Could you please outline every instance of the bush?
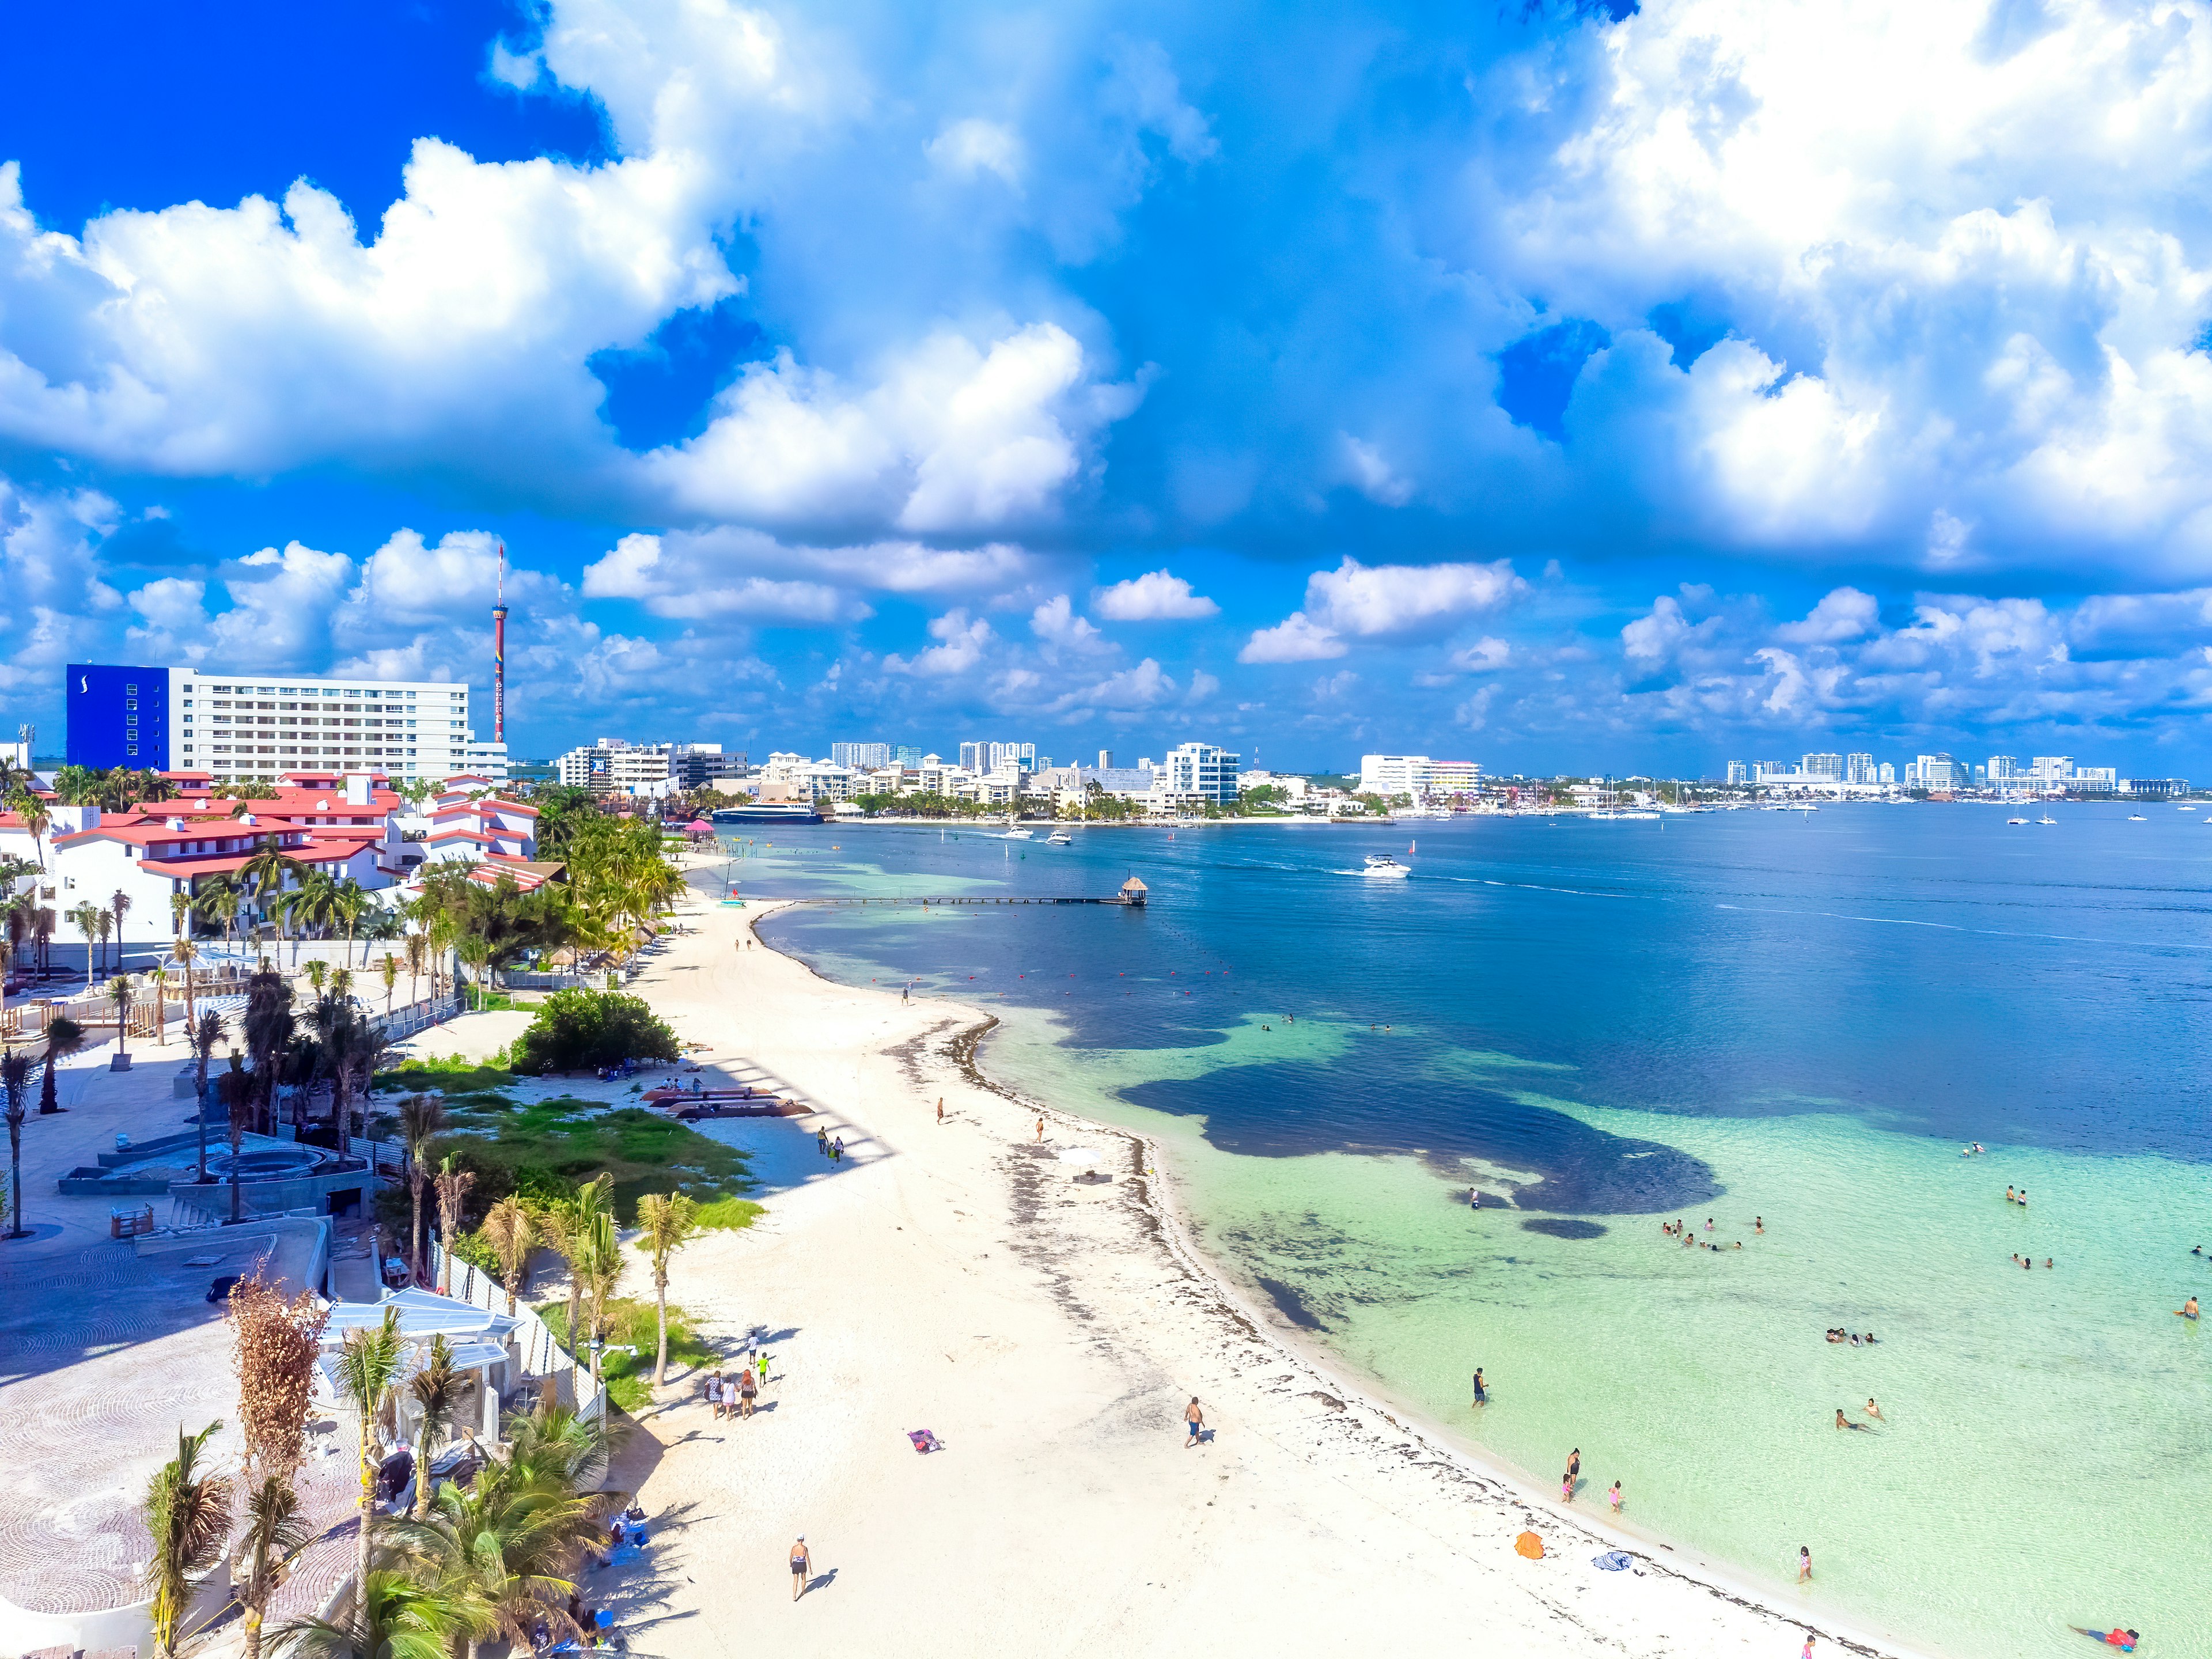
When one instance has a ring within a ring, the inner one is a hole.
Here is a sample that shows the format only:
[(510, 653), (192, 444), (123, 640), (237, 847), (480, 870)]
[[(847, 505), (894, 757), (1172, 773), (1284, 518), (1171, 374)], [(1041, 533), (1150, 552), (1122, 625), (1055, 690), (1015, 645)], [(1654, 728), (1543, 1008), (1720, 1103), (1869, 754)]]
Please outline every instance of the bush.
[(514, 1045), (514, 1070), (519, 1073), (535, 1074), (615, 1066), (627, 1060), (675, 1061), (679, 1053), (674, 1033), (642, 999), (614, 992), (578, 988), (554, 993), (541, 1006), (531, 1026)]

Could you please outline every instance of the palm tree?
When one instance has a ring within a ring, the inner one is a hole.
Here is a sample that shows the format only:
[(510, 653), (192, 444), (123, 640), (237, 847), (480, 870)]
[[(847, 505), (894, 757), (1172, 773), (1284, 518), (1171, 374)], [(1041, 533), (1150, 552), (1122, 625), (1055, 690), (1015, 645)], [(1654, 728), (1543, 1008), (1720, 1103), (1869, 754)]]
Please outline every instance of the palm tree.
[(473, 970), (477, 1006), (480, 1010), (483, 1005), (485, 969), (491, 957), (491, 946), (486, 939), (479, 936), (471, 935), (463, 939), (459, 946), (459, 953), (463, 962)]
[(403, 1357), (396, 1308), (387, 1305), (379, 1326), (349, 1331), (335, 1365), (335, 1377), (341, 1397), (351, 1402), (360, 1419), (360, 1484), (356, 1583), (366, 1586), (370, 1577), (370, 1549), (378, 1469), (376, 1422), (400, 1370)]
[(356, 1574), (357, 1589), (343, 1610), (341, 1622), (310, 1618), (289, 1621), (276, 1631), (270, 1646), (271, 1659), (449, 1659), (448, 1644), (474, 1624), (479, 1615), (462, 1595), (441, 1582), (429, 1582), (403, 1568), (388, 1552), (379, 1559), (393, 1564)]
[(591, 1367), (594, 1381), (599, 1380), (600, 1351), (606, 1332), (606, 1308), (618, 1285), (626, 1264), (611, 1211), (603, 1210), (593, 1216), (583, 1258), (584, 1291), (590, 1303), (589, 1335), (592, 1346)]
[(40, 972), (43, 975), (51, 971), (51, 943), (58, 924), (58, 914), (51, 908), (41, 907), (35, 912), (34, 927)]
[(592, 1234), (597, 1218), (606, 1212), (611, 1196), (612, 1175), (603, 1171), (592, 1181), (580, 1185), (574, 1197), (548, 1212), (550, 1241), (568, 1267), (569, 1277), (566, 1333), (572, 1356), (577, 1349), (586, 1267), (591, 1258)]
[(93, 946), (99, 935), (100, 921), (105, 917), (105, 912), (88, 903), (81, 903), (67, 912), (67, 919), (78, 928), (83, 937), (87, 951), (86, 982), (88, 990), (94, 980)]
[(392, 1012), (392, 1001), (399, 966), (397, 957), (388, 951), (382, 958), (380, 969), (380, 973), (386, 994), (388, 1020)]
[(118, 1055), (127, 1064), (128, 1018), (134, 1000), (133, 989), (127, 976), (118, 975), (108, 985), (108, 996), (115, 1006), (118, 1025)]
[(261, 840), (259, 846), (241, 867), (239, 875), (261, 904), (265, 915), (271, 909), (270, 901), (289, 885), (307, 875), (307, 866), (283, 852), (280, 837), (270, 834)]
[(265, 968), (252, 975), (248, 982), (246, 1005), (242, 1021), (242, 1032), (253, 1073), (254, 1090), (271, 1133), (274, 1129), (278, 1059), (289, 1044), (297, 1024), (291, 1009), (292, 991), (278, 973)]
[(8, 944), (8, 960), (11, 971), (26, 940), (32, 936), (37, 913), (35, 889), (12, 896), (0, 913), (0, 919), (3, 919)]
[(450, 1344), (442, 1334), (433, 1336), (423, 1361), (408, 1384), (420, 1413), (416, 1453), (414, 1517), (418, 1522), (428, 1515), (433, 1484), (430, 1476), (430, 1454), (434, 1442), (449, 1427), (459, 1390), (460, 1375), (455, 1366)]
[(666, 1294), (670, 1257), (693, 1237), (697, 1229), (696, 1202), (684, 1194), (648, 1194), (640, 1198), (637, 1209), (638, 1241), (650, 1260), (657, 1302), (658, 1343), (653, 1382), (657, 1388), (665, 1384), (667, 1354)]
[(187, 1023), (186, 1036), (195, 1058), (195, 1079), (196, 1122), (198, 1135), (197, 1181), (203, 1185), (208, 1181), (206, 1164), (207, 1147), (205, 1107), (208, 1068), (214, 1048), (222, 1039), (225, 1030), (222, 1016), (212, 1008), (201, 1014), (196, 1023)]
[(240, 1166), (243, 1137), (253, 1121), (252, 1078), (243, 1069), (240, 1052), (234, 1047), (229, 1054), (229, 1069), (219, 1079), (218, 1089), (227, 1109), (228, 1141), (230, 1155), (229, 1173), (231, 1224), (236, 1225), (242, 1220), (242, 1174)]
[(423, 970), (428, 956), (428, 940), (422, 932), (410, 932), (404, 938), (405, 961), (410, 983), (410, 1005), (417, 1000), (416, 987)]
[(322, 1068), (333, 1082), (333, 1107), (340, 1156), (350, 1156), (352, 1106), (357, 1081), (367, 1083), (361, 1075), (364, 1070), (373, 1073), (374, 1062), (385, 1048), (381, 1029), (361, 1013), (350, 999), (334, 989), (317, 1000), (314, 1020)]
[(148, 982), (153, 987), (156, 1009), (155, 1022), (158, 1046), (166, 1046), (166, 987), (168, 976), (166, 969), (158, 966), (149, 970), (146, 976)]
[(245, 1659), (258, 1659), (267, 1606), (276, 1588), (282, 1564), (314, 1540), (314, 1529), (300, 1518), (297, 1494), (283, 1477), (273, 1474), (265, 1476), (248, 1492), (240, 1553), (246, 1565), (243, 1578), (234, 1586), (241, 1610)]
[(118, 969), (122, 965), (125, 958), (124, 925), (125, 916), (132, 907), (132, 900), (128, 893), (119, 890), (111, 896), (107, 908), (112, 916), (117, 950), (117, 960)]
[(82, 1048), (84, 1039), (84, 1027), (62, 1015), (50, 1018), (44, 1034), (47, 1048), (42, 1076), (40, 1115), (54, 1115), (60, 1111), (57, 1097), (55, 1069), (58, 1062)]
[(501, 1264), (508, 1316), (514, 1316), (530, 1254), (537, 1242), (537, 1229), (528, 1208), (511, 1194), (489, 1208), (479, 1230), (479, 1237), (490, 1246)]
[(100, 964), (103, 974), (106, 971), (107, 945), (112, 933), (113, 919), (103, 907), (92, 907), (94, 912), (96, 930), (100, 947)]
[(9, 809), (16, 814), (33, 837), (34, 848), (40, 870), (45, 870), (43, 836), (51, 826), (52, 817), (46, 800), (26, 787), (9, 793), (7, 803)]
[(7, 1237), (20, 1238), (27, 1236), (21, 1219), (21, 1185), (20, 1162), (21, 1133), (27, 1114), (29, 1071), (32, 1062), (28, 1055), (10, 1050), (0, 1060), (0, 1089), (4, 1089), (6, 1121), (9, 1133), (11, 1159), (9, 1189), (13, 1205), (13, 1225)]
[(306, 975), (319, 1001), (324, 994), (330, 970), (330, 964), (322, 958), (310, 960), (306, 969)]
[(172, 958), (179, 963), (183, 974), (183, 988), (187, 1030), (196, 1022), (196, 992), (193, 965), (198, 953), (198, 946), (190, 939), (180, 936), (173, 941), (170, 951)]
[(438, 1096), (416, 1093), (402, 1103), (398, 1116), (402, 1142), (407, 1160), (412, 1203), (410, 1240), (409, 1265), (415, 1283), (421, 1284), (422, 1274), (422, 1200), (430, 1146), (447, 1127), (447, 1115)]
[(399, 1530), (403, 1547), (436, 1583), (465, 1587), (481, 1621), (467, 1632), (465, 1652), (471, 1658), (485, 1636), (505, 1635), (514, 1652), (526, 1650), (539, 1620), (580, 1634), (560, 1606), (575, 1588), (565, 1575), (598, 1531), (598, 1504), (568, 1482), (494, 1463), (466, 1490), (449, 1484), (440, 1489), (433, 1514)]
[(199, 877), (192, 901), (194, 912), (221, 928), (227, 942), (234, 938), (240, 906), (246, 896), (245, 884), (237, 878), (227, 873), (218, 872)]
[(465, 1197), (477, 1178), (473, 1171), (456, 1167), (455, 1155), (448, 1152), (441, 1158), (440, 1169), (433, 1182), (440, 1214), (441, 1249), (439, 1293), (449, 1295), (453, 1244), (457, 1235)]
[[(333, 902), (336, 909), (346, 929), (347, 958), (350, 961), (350, 948), (362, 918), (370, 903), (367, 892), (354, 878), (347, 878), (338, 884)], [(364, 951), (363, 966), (368, 963)]]
[(173, 938), (180, 940), (184, 939), (192, 907), (191, 894), (180, 888), (173, 891), (170, 896), (170, 905), (173, 921)]
[(609, 1453), (609, 1436), (602, 1420), (580, 1416), (574, 1408), (543, 1400), (529, 1412), (511, 1416), (506, 1425), (509, 1443), (507, 1468), (520, 1478), (555, 1482), (573, 1490), (586, 1485), (591, 1469)]
[(165, 1659), (173, 1659), (179, 1629), (191, 1599), (191, 1580), (212, 1569), (219, 1559), (228, 1532), (231, 1482), (221, 1476), (201, 1473), (198, 1461), (209, 1438), (222, 1425), (216, 1421), (193, 1436), (179, 1428), (178, 1456), (155, 1474), (143, 1500), (142, 1511), (153, 1543), (152, 1556), (145, 1570), (146, 1584), (152, 1592), (151, 1620), (157, 1649)]

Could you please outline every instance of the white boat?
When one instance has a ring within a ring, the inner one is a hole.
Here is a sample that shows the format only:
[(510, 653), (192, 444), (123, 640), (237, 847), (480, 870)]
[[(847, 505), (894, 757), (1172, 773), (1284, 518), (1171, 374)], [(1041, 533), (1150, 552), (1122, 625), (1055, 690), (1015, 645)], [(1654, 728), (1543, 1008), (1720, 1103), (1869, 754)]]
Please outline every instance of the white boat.
[(2144, 816), (2141, 814), (2130, 814), (2128, 821), (2136, 822), (2146, 821)]
[(1410, 874), (1410, 870), (1387, 854), (1367, 855), (1364, 860), (1364, 875), (1372, 878), (1404, 878)]
[(2029, 824), (2030, 820), (2024, 817), (2013, 817), (2007, 820), (2008, 826), (2019, 826)]
[(1064, 830), (1055, 830), (1046, 837), (1046, 845), (1063, 847), (1072, 845), (1073, 837)]
[(2053, 817), (2046, 813), (2037, 822), (2041, 825), (2055, 825), (2058, 821)]
[(2179, 806), (2177, 810), (2183, 811), (2193, 811), (2197, 810), (2194, 805), (2184, 805)]
[(1029, 841), (1034, 839), (1034, 830), (1025, 829), (1011, 829), (1003, 832), (995, 838), (1009, 841)]

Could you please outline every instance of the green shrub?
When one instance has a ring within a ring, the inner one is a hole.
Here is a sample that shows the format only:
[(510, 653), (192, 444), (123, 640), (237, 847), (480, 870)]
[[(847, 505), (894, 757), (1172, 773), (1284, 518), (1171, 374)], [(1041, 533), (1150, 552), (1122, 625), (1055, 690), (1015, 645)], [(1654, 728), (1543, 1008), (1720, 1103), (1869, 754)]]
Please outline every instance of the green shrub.
[(642, 999), (615, 992), (579, 988), (555, 992), (541, 1005), (531, 1026), (514, 1045), (513, 1068), (519, 1073), (541, 1074), (618, 1065), (626, 1060), (674, 1061), (680, 1053), (673, 1032)]
[[(651, 1403), (651, 1378), (656, 1356), (658, 1334), (656, 1304), (649, 1299), (611, 1299), (606, 1307), (608, 1350), (602, 1353), (601, 1375), (612, 1403), (631, 1413)], [(679, 1367), (699, 1368), (717, 1363), (717, 1352), (694, 1332), (687, 1313), (672, 1303), (667, 1310), (671, 1371)], [(567, 1348), (565, 1300), (545, 1303), (537, 1310), (556, 1339)], [(574, 1358), (588, 1369), (588, 1346)], [(635, 1354), (612, 1351), (617, 1345), (635, 1348)]]
[(738, 1230), (750, 1225), (757, 1218), (764, 1212), (764, 1206), (735, 1196), (726, 1196), (699, 1203), (696, 1214), (696, 1224), (703, 1230)]

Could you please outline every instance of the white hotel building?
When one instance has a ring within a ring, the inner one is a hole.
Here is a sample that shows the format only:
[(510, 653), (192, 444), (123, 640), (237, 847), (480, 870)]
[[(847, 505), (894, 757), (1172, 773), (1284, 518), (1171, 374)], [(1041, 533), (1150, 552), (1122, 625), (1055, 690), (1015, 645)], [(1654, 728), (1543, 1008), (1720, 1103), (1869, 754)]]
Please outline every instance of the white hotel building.
[[(152, 743), (131, 744), (128, 765), (210, 774), (217, 783), (246, 779), (273, 782), (288, 771), (382, 772), (398, 781), (474, 775), (498, 783), (509, 775), (506, 745), (477, 742), (470, 716), (470, 689), (465, 684), (310, 677), (290, 673), (247, 676), (228, 671), (170, 667), (124, 671), (138, 678), (114, 686), (120, 708), (70, 706), (70, 721), (120, 717), (133, 739), (143, 726)], [(156, 699), (165, 707), (159, 730), (152, 716)]]

